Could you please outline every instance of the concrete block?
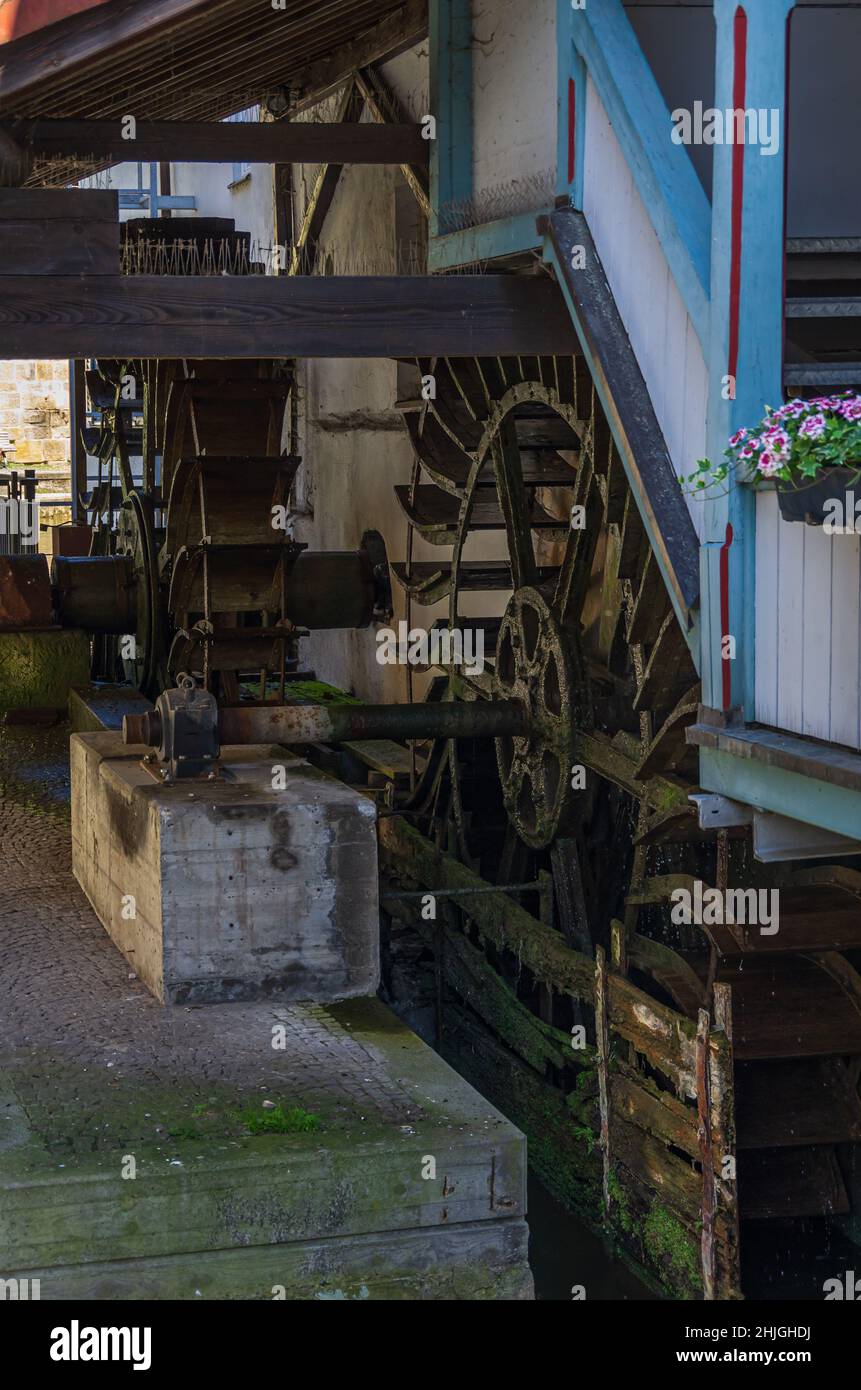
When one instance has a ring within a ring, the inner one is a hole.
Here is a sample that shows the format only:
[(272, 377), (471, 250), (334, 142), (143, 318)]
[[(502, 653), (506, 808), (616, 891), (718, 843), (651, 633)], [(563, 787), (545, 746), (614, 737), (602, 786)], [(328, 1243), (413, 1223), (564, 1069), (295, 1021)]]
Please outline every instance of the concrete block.
[[(147, 987), (164, 1003), (204, 1003), (265, 998), (322, 1002), (375, 993), (379, 980), (379, 921), (375, 808), (372, 801), (299, 760), (275, 756), (265, 748), (223, 749), (225, 781), (160, 785), (140, 761), (145, 749), (128, 749), (116, 733), (73, 734), (71, 744), (73, 872), (106, 929)], [(287, 770), (285, 790), (272, 790), (272, 763), (283, 763)]]

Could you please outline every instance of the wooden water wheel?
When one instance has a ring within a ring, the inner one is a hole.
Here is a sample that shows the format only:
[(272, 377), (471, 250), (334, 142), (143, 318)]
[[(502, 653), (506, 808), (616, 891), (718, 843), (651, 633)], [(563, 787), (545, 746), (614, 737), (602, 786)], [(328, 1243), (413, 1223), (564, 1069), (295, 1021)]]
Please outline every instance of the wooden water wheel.
[[(499, 740), (494, 750), (450, 746), (432, 751), (415, 802), (453, 820), (460, 854), (489, 878), (503, 880), (527, 854), (552, 856), (582, 887), (588, 923), (571, 924), (577, 940), (600, 941), (615, 911), (606, 912), (608, 871), (620, 894), (629, 875), (641, 876), (648, 844), (700, 839), (687, 793), (695, 787), (696, 755), (684, 742), (684, 727), (697, 716), (698, 678), (588, 373), (580, 360), (493, 360), (420, 363), (436, 380), (436, 398), (406, 416), (420, 469), (412, 485), (396, 489), (413, 535), (450, 552), (450, 558), (395, 565), (394, 572), (415, 605), (447, 600), (450, 629), (467, 626), (484, 634), (488, 669), (479, 677), (448, 669), (446, 697), (477, 700), (519, 697), (531, 710), (529, 737)], [(476, 601), (486, 603), (487, 616), (475, 617)]]
[[(732, 985), (739, 1178), (728, 1204), (740, 1217), (750, 1287), (760, 1287), (758, 1261), (780, 1265), (780, 1246), (811, 1236), (807, 1275), (837, 1238), (833, 1220), (848, 1211), (846, 1148), (860, 1141), (861, 982), (846, 951), (861, 950), (861, 878), (844, 869), (791, 872), (754, 864), (746, 832), (702, 832), (690, 794), (696, 791), (697, 759), (684, 734), (698, 714), (699, 688), (695, 666), (587, 367), (581, 359), (422, 360), (419, 373), (435, 382), (435, 398), (411, 404), (404, 414), (417, 461), (412, 484), (395, 489), (409, 527), (407, 561), (393, 568), (411, 607), (447, 602), (447, 625), (483, 632), (488, 661), (480, 676), (450, 665), (435, 679), (429, 698), (477, 701), (515, 697), (530, 710), (529, 736), (430, 744), (411, 803), (419, 827), (492, 884), (517, 884), (552, 875), (553, 925), (580, 952), (609, 949), (615, 923), (617, 963), (640, 986), (691, 1019), (711, 1007), (715, 983)], [(724, 889), (736, 884), (781, 888), (783, 926), (773, 938), (750, 931), (673, 924), (672, 893), (697, 881)], [(562, 1002), (538, 990), (528, 1001), (546, 1022), (571, 1022)], [(440, 559), (414, 558), (420, 540), (440, 551)], [(538, 896), (523, 899), (538, 914)]]

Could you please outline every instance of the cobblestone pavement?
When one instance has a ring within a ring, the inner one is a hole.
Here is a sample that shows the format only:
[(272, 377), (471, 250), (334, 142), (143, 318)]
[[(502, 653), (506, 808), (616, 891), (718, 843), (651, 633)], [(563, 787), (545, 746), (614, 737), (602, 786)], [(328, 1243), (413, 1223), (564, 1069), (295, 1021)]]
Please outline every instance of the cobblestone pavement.
[[(380, 1029), (381, 1007), (361, 1002), (326, 1008), (312, 1005), (244, 1004), (164, 1008), (148, 994), (102, 928), (71, 873), (68, 809), (67, 728), (51, 730), (0, 729), (0, 1059), (39, 1142), (51, 1154), (92, 1152), (133, 1139), (159, 1140), (190, 1126), (190, 1138), (213, 1128), (228, 1135), (239, 1113), (268, 1099), (286, 1106), (301, 1105), (340, 1127), (409, 1127), (428, 1112), (420, 1080), (420, 1042), (395, 1022)], [(433, 1120), (455, 1126), (498, 1119), (490, 1107), (452, 1099), (452, 1114), (446, 1114), (448, 1097), (431, 1087)]]

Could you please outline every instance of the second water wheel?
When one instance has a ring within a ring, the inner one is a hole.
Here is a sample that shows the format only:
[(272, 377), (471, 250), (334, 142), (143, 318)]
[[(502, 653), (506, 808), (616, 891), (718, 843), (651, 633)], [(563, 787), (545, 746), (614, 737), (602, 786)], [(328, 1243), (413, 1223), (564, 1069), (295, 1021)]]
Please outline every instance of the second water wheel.
[[(698, 718), (698, 675), (588, 370), (581, 359), (461, 359), (418, 362), (421, 376), (435, 380), (436, 398), (411, 405), (404, 416), (417, 460), (412, 484), (395, 489), (409, 527), (407, 562), (392, 567), (412, 607), (447, 602), (449, 626), (483, 631), (489, 664), (481, 676), (453, 666), (438, 672), (431, 699), (479, 701), (516, 697), (530, 709), (529, 736), (430, 744), (411, 804), (418, 826), (493, 884), (532, 881), (541, 870), (552, 874), (556, 925), (580, 952), (609, 947), (612, 923), (624, 929), (624, 967), (634, 981), (690, 1018), (709, 1006), (715, 981), (733, 986), (739, 1209), (746, 1283), (756, 1288), (765, 1248), (773, 1253), (802, 1240), (809, 1246), (808, 1274), (839, 1236), (834, 1221), (848, 1212), (861, 1132), (861, 981), (853, 965), (861, 948), (861, 877), (845, 868), (791, 870), (755, 864), (748, 836), (701, 832), (691, 793), (697, 790), (697, 751), (686, 743), (685, 728)], [(783, 924), (775, 936), (672, 922), (673, 890), (697, 882), (725, 889), (738, 884), (779, 889)], [(568, 1026), (564, 1003), (533, 1000), (547, 1018)], [(440, 552), (440, 559), (413, 559), (419, 539)]]

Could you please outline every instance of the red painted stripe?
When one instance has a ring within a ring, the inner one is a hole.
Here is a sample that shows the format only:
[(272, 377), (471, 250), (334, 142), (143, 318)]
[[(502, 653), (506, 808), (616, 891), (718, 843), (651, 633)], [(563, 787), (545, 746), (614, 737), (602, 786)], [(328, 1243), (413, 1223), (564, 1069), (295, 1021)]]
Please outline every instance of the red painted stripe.
[(569, 184), (573, 183), (575, 175), (576, 97), (576, 88), (574, 80), (569, 77), (568, 90), (568, 163), (567, 172)]
[[(733, 146), (731, 200), (731, 240), (728, 373), (732, 378), (737, 376), (739, 344), (742, 236), (745, 144), (737, 142)], [(734, 55), (733, 110), (744, 110), (746, 103), (746, 74), (747, 16), (743, 6), (738, 6), (734, 18)]]
[(781, 345), (781, 383), (785, 380), (786, 321), (785, 313), (787, 270), (786, 232), (788, 216), (788, 193), (789, 185), (788, 162), (790, 110), (790, 69), (793, 10), (787, 15), (783, 128), (783, 164), (784, 182), (783, 223), (781, 232), (783, 251), (782, 290), (782, 300), (784, 307), (783, 323), (784, 327)]
[(729, 601), (729, 553), (733, 540), (733, 528), (729, 522), (726, 527), (726, 538), (720, 552), (720, 593), (722, 685), (722, 706), (724, 713), (731, 709), (731, 659), (723, 654), (723, 639), (730, 634)]

